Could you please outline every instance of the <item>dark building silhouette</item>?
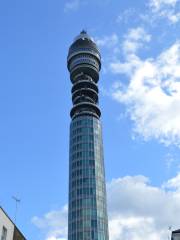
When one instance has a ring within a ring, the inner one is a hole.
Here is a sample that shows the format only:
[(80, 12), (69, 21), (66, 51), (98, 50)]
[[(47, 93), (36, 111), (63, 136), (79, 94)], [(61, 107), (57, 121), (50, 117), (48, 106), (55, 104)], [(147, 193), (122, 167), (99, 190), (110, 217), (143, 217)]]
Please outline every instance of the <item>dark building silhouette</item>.
[(171, 240), (180, 240), (180, 229), (174, 231), (172, 231), (172, 235)]
[(73, 106), (70, 113), (72, 119), (70, 127), (70, 148), (69, 171), (69, 203), (68, 226), (68, 240), (108, 240), (108, 224), (106, 200), (106, 194), (105, 177), (103, 153), (102, 134), (100, 118), (101, 112), (98, 106), (98, 88), (99, 72), (101, 68), (101, 57), (98, 49), (96, 45), (86, 32), (82, 31), (75, 39), (70, 47), (67, 60), (67, 64), (72, 84), (72, 98)]

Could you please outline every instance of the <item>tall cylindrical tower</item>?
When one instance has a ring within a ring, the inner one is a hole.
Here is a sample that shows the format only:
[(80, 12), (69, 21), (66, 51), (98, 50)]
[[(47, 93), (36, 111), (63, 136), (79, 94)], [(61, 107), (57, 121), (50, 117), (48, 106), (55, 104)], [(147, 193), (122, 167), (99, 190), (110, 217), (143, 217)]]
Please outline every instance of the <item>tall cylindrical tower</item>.
[(100, 119), (101, 113), (98, 104), (98, 88), (97, 84), (99, 79), (99, 73), (101, 66), (101, 57), (96, 45), (86, 32), (82, 31), (75, 39), (73, 43), (70, 47), (67, 60), (67, 64), (72, 84), (72, 98), (73, 106), (70, 113), (72, 119), (70, 127), (70, 147), (69, 170), (69, 203), (68, 226), (68, 240), (108, 240), (108, 224), (106, 200), (106, 191), (103, 153), (102, 134)]

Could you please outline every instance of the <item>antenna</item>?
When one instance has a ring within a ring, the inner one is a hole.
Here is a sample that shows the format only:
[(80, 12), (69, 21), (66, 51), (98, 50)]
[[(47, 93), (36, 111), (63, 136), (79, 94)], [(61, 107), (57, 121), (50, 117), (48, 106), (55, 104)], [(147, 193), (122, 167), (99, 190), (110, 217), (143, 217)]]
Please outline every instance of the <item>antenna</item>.
[(14, 223), (16, 224), (17, 214), (18, 206), (18, 202), (19, 204), (21, 200), (14, 196), (12, 196), (12, 198), (15, 202), (16, 206), (15, 211)]
[(87, 32), (84, 28), (81, 32), (81, 34), (87, 34)]
[(169, 226), (168, 229), (169, 233), (168, 234), (168, 240), (171, 240), (171, 236), (172, 226)]

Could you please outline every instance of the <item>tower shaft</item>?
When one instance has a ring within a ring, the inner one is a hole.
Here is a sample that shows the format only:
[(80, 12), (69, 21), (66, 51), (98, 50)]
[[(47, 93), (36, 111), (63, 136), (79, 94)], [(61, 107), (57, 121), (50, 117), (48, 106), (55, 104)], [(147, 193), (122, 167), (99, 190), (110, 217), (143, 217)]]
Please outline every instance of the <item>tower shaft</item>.
[(102, 133), (100, 119), (101, 112), (98, 106), (98, 88), (97, 83), (99, 79), (99, 72), (101, 67), (100, 54), (95, 44), (85, 32), (82, 32), (75, 40), (73, 44), (71, 45), (68, 56), (68, 67), (73, 85), (72, 90), (72, 97), (73, 107), (70, 114), (72, 119), (70, 127), (70, 147), (69, 170), (69, 201), (68, 224), (68, 240), (108, 240), (108, 224), (106, 200), (106, 195), (105, 176), (102, 137)]

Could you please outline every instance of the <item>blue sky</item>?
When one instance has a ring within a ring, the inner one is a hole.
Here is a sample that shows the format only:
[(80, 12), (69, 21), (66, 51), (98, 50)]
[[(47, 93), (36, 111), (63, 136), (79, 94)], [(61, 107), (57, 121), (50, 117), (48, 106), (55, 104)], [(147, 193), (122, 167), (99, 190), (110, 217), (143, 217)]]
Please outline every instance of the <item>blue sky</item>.
[(103, 135), (107, 182), (110, 236), (110, 240), (129, 239), (135, 240), (150, 239), (161, 240), (168, 236), (168, 226), (179, 227), (180, 223), (179, 217), (180, 211), (180, 113), (179, 107), (180, 99), (180, 0), (117, 1), (103, 0), (36, 1), (9, 0), (0, 2), (0, 63), (1, 67), (0, 76), (0, 108), (1, 112), (0, 125), (0, 161), (1, 165), (0, 184), (0, 205), (14, 218), (15, 204), (10, 196), (15, 195), (21, 199), (18, 212), (17, 223), (28, 239), (53, 240), (66, 240), (67, 223), (68, 163), (69, 125), (70, 121), (69, 112), (72, 105), (70, 92), (71, 86), (66, 65), (66, 60), (68, 48), (76, 35), (85, 27), (99, 46), (102, 56), (102, 70), (99, 84), (100, 90), (100, 106), (102, 110)]

